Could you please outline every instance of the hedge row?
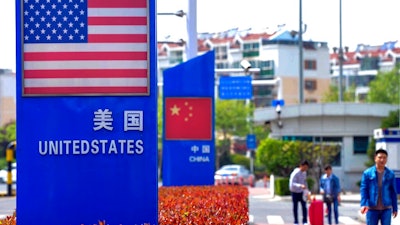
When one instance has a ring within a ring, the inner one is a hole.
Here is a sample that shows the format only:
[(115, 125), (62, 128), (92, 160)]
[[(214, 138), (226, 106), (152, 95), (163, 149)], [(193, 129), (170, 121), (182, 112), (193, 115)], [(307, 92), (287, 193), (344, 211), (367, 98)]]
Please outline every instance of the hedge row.
[[(248, 199), (249, 193), (248, 188), (244, 186), (228, 185), (221, 185), (217, 186), (193, 186), (171, 187), (159, 187), (158, 208), (159, 212), (158, 219), (158, 225), (191, 225), (214, 224), (239, 225), (247, 224), (249, 219), (249, 212)], [(0, 220), (0, 225), (16, 225), (16, 216), (14, 212), (14, 215)], [(99, 221), (99, 225), (105, 225), (105, 221)]]
[(247, 224), (249, 219), (248, 215), (249, 211), (248, 204), (248, 197), (249, 193), (248, 188), (244, 186), (224, 185), (218, 186), (194, 186), (172, 187), (161, 187), (159, 190), (159, 216), (158, 220), (160, 225), (183, 224), (181, 225), (202, 224), (223, 224), (238, 225)]
[[(289, 188), (289, 178), (285, 178), (279, 177), (277, 179), (276, 177), (274, 182), (275, 188), (275, 194), (283, 196), (284, 195), (291, 195)], [(311, 178), (309, 176), (307, 179), (307, 184), (310, 190), (314, 185), (315, 181)]]

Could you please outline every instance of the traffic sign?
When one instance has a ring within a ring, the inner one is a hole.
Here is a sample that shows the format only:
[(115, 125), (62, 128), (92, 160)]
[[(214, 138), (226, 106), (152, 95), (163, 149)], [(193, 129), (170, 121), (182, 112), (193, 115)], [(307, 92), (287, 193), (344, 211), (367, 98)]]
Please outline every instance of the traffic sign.
[(256, 135), (252, 134), (248, 134), (246, 140), (247, 149), (251, 149), (254, 150), (256, 149)]
[(219, 98), (222, 99), (251, 99), (252, 97), (252, 80), (251, 76), (221, 76), (219, 80)]

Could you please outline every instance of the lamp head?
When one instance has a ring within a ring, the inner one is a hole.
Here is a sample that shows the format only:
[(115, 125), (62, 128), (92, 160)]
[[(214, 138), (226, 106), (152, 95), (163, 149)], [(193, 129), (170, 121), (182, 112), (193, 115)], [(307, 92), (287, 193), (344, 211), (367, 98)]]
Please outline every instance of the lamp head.
[(275, 109), (276, 111), (276, 113), (280, 115), (281, 113), (281, 106), (278, 104)]
[(244, 72), (249, 72), (247, 71), (251, 68), (251, 64), (246, 60), (242, 60), (240, 63), (241, 67), (246, 71)]

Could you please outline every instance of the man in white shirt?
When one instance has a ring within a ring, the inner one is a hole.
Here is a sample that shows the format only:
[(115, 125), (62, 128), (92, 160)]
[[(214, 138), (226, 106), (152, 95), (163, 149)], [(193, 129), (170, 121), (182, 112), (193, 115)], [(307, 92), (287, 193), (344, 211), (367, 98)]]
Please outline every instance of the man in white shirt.
[(303, 192), (308, 189), (306, 178), (307, 178), (307, 173), (305, 172), (309, 169), (309, 164), (307, 160), (305, 160), (300, 163), (299, 167), (295, 168), (291, 174), (290, 177), (289, 184), (289, 188), (291, 192), (293, 206), (294, 224), (298, 225), (298, 205), (299, 201), (301, 203), (302, 211), (303, 218), (302, 219), (303, 225), (307, 225), (307, 211), (306, 202), (304, 198), (303, 200)]

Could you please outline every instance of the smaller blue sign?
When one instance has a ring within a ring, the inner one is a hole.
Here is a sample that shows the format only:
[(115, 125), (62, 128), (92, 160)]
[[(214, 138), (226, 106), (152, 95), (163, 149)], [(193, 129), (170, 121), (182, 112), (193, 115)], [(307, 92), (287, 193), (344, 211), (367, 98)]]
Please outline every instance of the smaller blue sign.
[(253, 92), (252, 87), (252, 80), (251, 76), (221, 76), (219, 80), (219, 98), (222, 99), (251, 99), (252, 97)]
[(247, 149), (254, 149), (252, 150), (256, 149), (256, 135), (252, 134), (248, 134), (246, 140)]
[(272, 106), (275, 107), (278, 105), (282, 106), (280, 107), (284, 106), (285, 103), (283, 99), (278, 99), (280, 100), (273, 100), (272, 102)]

